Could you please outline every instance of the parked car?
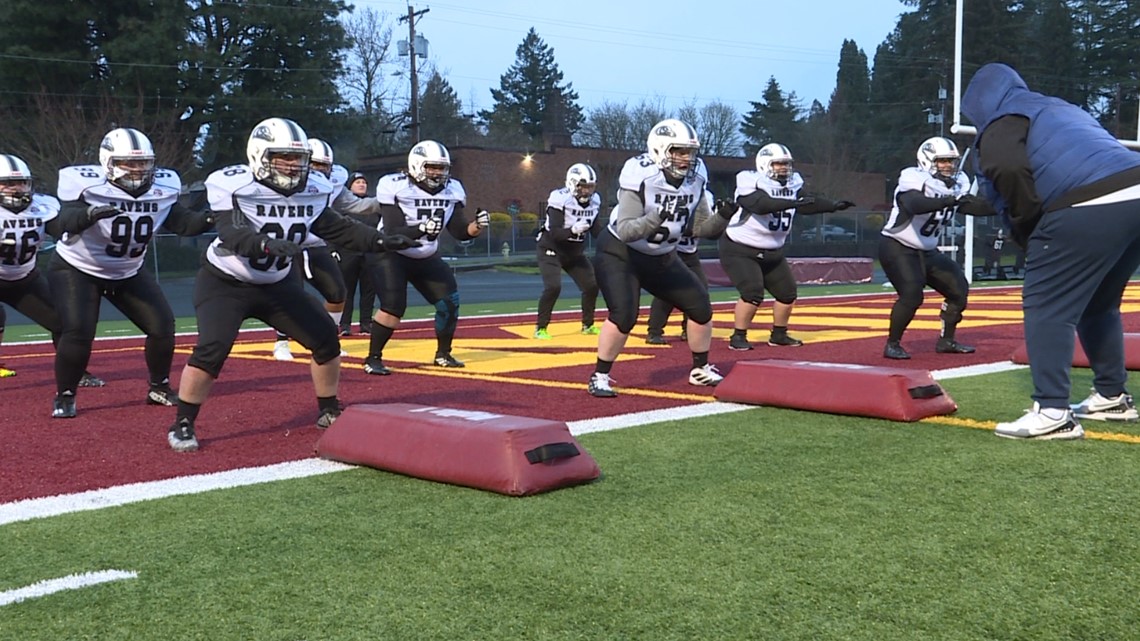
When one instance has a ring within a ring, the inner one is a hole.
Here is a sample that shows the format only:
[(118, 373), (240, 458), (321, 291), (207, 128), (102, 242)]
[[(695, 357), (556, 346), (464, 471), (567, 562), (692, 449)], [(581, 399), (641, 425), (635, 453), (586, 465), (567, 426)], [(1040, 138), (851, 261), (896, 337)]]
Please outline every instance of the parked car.
[(838, 225), (830, 224), (823, 224), (816, 227), (809, 227), (803, 230), (801, 234), (801, 239), (810, 242), (814, 242), (818, 240), (823, 242), (834, 241), (854, 241), (856, 238), (856, 234)]

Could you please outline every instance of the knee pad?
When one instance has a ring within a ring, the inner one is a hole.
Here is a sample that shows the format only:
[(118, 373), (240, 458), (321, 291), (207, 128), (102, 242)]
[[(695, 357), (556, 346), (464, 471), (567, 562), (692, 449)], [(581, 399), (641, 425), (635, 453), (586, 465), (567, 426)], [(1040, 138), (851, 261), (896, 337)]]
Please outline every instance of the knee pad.
[(774, 296), (774, 299), (779, 302), (786, 305), (792, 305), (797, 300), (798, 296), (796, 295), (789, 296)]
[(747, 284), (739, 288), (740, 299), (746, 303), (756, 306), (760, 306), (764, 299), (764, 290), (762, 284), (757, 285)]
[(924, 295), (920, 289), (916, 292), (899, 292), (899, 296), (897, 304), (904, 308), (915, 310), (919, 309), (923, 303), (924, 299)]
[(628, 335), (632, 330), (636, 323), (637, 317), (637, 311), (616, 313), (611, 309), (607, 318), (610, 322), (614, 323), (622, 334)]
[(312, 350), (312, 355), (313, 361), (319, 365), (327, 363), (336, 358), (340, 355), (340, 344), (335, 332), (330, 340), (322, 340), (320, 344), (316, 348)]
[(218, 343), (198, 344), (188, 359), (187, 364), (205, 372), (215, 379), (219, 376), (224, 361), (230, 349)]
[(950, 324), (955, 325), (961, 321), (966, 304), (961, 304), (956, 302), (944, 301), (941, 307), (941, 315), (942, 320)]
[(458, 292), (452, 292), (445, 297), (437, 301), (434, 305), (436, 310), (435, 317), (435, 327), (437, 332), (441, 331), (456, 324), (458, 319), (459, 297)]

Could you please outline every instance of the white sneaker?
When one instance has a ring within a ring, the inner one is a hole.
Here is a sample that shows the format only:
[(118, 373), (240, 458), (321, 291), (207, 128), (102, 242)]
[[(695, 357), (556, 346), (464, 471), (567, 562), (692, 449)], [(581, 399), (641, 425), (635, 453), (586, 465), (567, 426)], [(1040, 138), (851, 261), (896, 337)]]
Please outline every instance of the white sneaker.
[(1107, 421), (1135, 421), (1140, 419), (1140, 412), (1138, 412), (1131, 395), (1124, 393), (1114, 397), (1104, 397), (1094, 390), (1092, 394), (1080, 403), (1071, 405), (1072, 412), (1077, 418)]
[(617, 393), (613, 390), (611, 385), (613, 381), (608, 374), (594, 372), (588, 384), (588, 391), (593, 396), (603, 398), (609, 398), (616, 397)]
[(716, 386), (725, 378), (720, 373), (716, 366), (711, 364), (707, 364), (701, 367), (693, 368), (690, 373), (689, 380), (690, 385), (703, 386)]
[(294, 361), (294, 358), (289, 348), (289, 342), (287, 341), (276, 341), (273, 350), (273, 356), (275, 360), (282, 361)]
[(1060, 418), (1050, 418), (1043, 413), (1038, 403), (1035, 402), (1032, 408), (1016, 421), (1008, 423), (998, 423), (995, 429), (995, 434), (1000, 437), (1018, 439), (1055, 440), (1075, 440), (1084, 438), (1084, 429), (1074, 417), (1071, 410), (1062, 410), (1063, 414)]

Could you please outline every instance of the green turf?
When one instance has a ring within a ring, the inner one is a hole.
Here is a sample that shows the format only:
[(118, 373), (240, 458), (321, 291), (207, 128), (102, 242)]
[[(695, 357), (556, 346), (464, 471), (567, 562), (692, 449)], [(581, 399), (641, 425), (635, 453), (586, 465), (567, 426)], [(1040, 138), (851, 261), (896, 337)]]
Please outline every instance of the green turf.
[[(313, 478), (175, 498), (0, 527), (0, 591), (71, 573), (108, 569), (137, 570), (139, 578), (0, 607), (0, 639), (307, 639), (562, 639), (1015, 640), (1132, 640), (1140, 626), (1140, 541), (1134, 532), (1140, 497), (1131, 486), (1138, 446), (1112, 442), (1025, 443), (997, 439), (987, 431), (922, 423), (907, 424), (760, 407), (743, 413), (581, 436), (580, 441), (597, 459), (605, 475), (597, 483), (528, 498), (512, 498), (364, 469)], [(1026, 406), (1026, 371), (945, 382), (967, 419), (1013, 418)], [(1086, 422), (1086, 429), (1117, 430), (1117, 426)], [(1074, 390), (1089, 380), (1083, 369), (1074, 380)]]

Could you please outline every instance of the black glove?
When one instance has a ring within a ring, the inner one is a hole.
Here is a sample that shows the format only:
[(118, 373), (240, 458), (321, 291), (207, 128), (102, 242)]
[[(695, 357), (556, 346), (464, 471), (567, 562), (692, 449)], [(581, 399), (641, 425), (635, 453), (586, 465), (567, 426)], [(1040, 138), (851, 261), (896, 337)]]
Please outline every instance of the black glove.
[(92, 225), (98, 221), (116, 216), (121, 213), (118, 208), (110, 205), (93, 205), (88, 207), (87, 214), (87, 220), (88, 226)]
[(844, 200), (840, 200), (835, 203), (835, 211), (840, 211), (848, 209), (856, 205), (852, 201)]
[(726, 200), (717, 200), (715, 207), (715, 211), (717, 215), (729, 221), (735, 215), (739, 208), (734, 201)]
[(996, 211), (986, 199), (972, 194), (966, 194), (959, 197), (956, 202), (960, 212), (967, 215), (984, 216), (996, 215)]
[(266, 238), (262, 243), (261, 247), (264, 254), (272, 256), (294, 256), (302, 252), (302, 247), (296, 243), (288, 240), (273, 238)]
[(420, 242), (412, 239), (404, 235), (394, 234), (395, 235), (384, 236), (377, 242), (383, 251), (393, 251), (422, 246)]
[(803, 207), (811, 205), (815, 203), (815, 198), (810, 196), (799, 198), (792, 202), (792, 208), (798, 208)]
[(945, 196), (937, 199), (939, 203), (941, 209), (957, 206), (958, 201), (958, 197), (954, 196)]

